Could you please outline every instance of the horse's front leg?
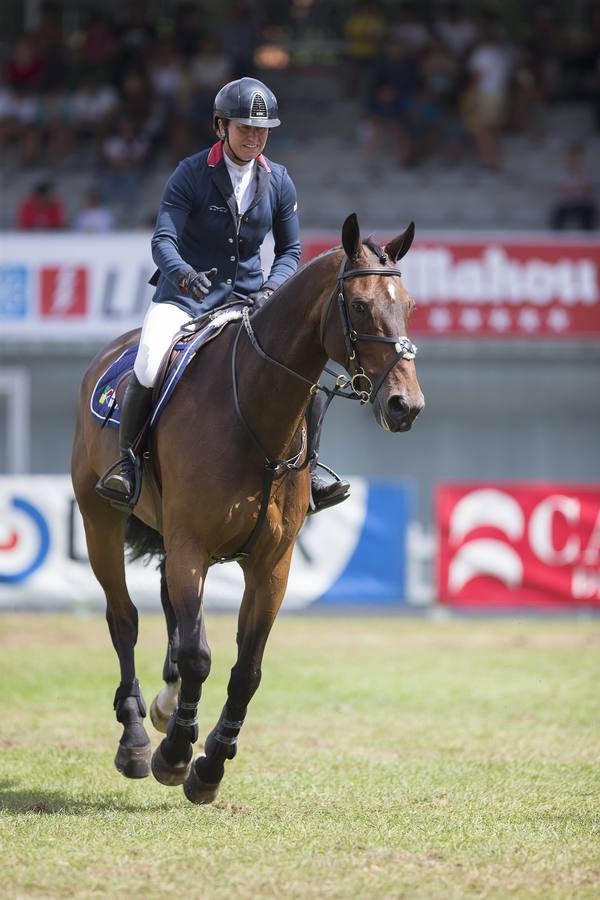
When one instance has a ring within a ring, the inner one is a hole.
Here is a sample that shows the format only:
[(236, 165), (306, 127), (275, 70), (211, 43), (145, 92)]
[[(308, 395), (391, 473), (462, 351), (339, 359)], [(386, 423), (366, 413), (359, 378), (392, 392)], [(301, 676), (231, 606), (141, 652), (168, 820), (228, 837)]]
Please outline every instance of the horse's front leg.
[(164, 558), (160, 566), (161, 576), (161, 585), (160, 592), (161, 602), (166, 622), (168, 639), (167, 648), (163, 669), (163, 686), (152, 702), (150, 709), (150, 717), (153, 725), (160, 732), (166, 733), (170, 717), (177, 705), (178, 696), (181, 683), (177, 661), (179, 642), (179, 636), (176, 616), (170, 600), (166, 576), (166, 562)]
[(184, 792), (190, 801), (199, 804), (211, 803), (216, 797), (224, 774), (225, 761), (233, 759), (237, 752), (237, 739), (245, 719), (248, 706), (260, 683), (262, 658), (269, 634), (285, 593), (293, 548), (291, 548), (272, 570), (264, 565), (255, 567), (245, 566), (246, 585), (239, 616), (237, 638), (238, 653), (236, 662), (232, 669), (227, 691), (227, 699), (218, 722), (206, 739), (204, 753), (195, 760), (184, 784)]
[(181, 683), (176, 707), (167, 724), (167, 735), (152, 755), (152, 772), (158, 781), (166, 785), (178, 785), (184, 782), (193, 753), (193, 745), (198, 738), (197, 710), (203, 683), (209, 675), (211, 659), (205, 630), (202, 603), (202, 595), (207, 568), (206, 562), (193, 553), (169, 549), (166, 559), (166, 580), (170, 599), (176, 619), (179, 638), (177, 662)]

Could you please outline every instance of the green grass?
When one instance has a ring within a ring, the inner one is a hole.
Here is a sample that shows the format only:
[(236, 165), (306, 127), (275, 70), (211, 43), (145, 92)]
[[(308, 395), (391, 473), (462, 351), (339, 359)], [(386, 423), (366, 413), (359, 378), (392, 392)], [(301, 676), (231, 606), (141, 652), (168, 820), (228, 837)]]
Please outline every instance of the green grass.
[[(600, 878), (600, 701), (600, 623), (564, 621), (454, 621), (438, 623), (409, 620), (281, 617), (267, 647), (261, 687), (252, 704), (236, 760), (229, 764), (217, 804), (207, 808), (189, 805), (180, 788), (164, 788), (151, 778), (134, 783), (121, 778), (112, 763), (120, 731), (110, 706), (117, 679), (116, 660), (103, 619), (7, 615), (0, 617), (0, 845), (3, 897), (139, 897), (444, 898), (483, 897), (598, 898)], [(201, 706), (201, 736), (211, 728), (223, 703), (228, 669), (233, 663), (235, 623), (231, 617), (214, 616), (207, 622), (214, 663)], [(159, 686), (164, 645), (163, 626), (158, 617), (142, 617), (137, 669), (148, 703)], [(148, 722), (154, 744), (160, 740)]]

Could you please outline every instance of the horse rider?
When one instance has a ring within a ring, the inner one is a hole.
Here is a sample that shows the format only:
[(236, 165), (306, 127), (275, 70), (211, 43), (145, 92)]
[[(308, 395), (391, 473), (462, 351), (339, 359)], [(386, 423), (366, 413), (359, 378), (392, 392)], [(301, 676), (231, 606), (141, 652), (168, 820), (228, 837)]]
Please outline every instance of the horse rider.
[[(258, 308), (266, 303), (273, 291), (297, 270), (300, 251), (296, 190), (286, 168), (263, 157), (270, 129), (280, 125), (276, 98), (266, 85), (254, 78), (244, 77), (226, 84), (214, 98), (213, 124), (218, 140), (213, 146), (183, 160), (169, 178), (161, 200), (152, 241), (152, 254), (158, 270), (150, 281), (157, 288), (144, 319), (134, 367), (122, 402), (119, 435), (120, 459), (98, 481), (97, 492), (119, 504), (131, 507), (139, 495), (140, 472), (132, 446), (151, 412), (153, 387), (163, 358), (183, 325), (191, 319), (238, 298)], [(312, 511), (337, 504), (348, 497), (349, 483), (341, 480), (326, 482), (311, 472)], [(274, 237), (274, 259), (268, 278), (263, 282), (259, 249), (271, 229)], [(315, 449), (319, 442), (315, 432), (322, 404), (314, 397), (309, 406), (307, 418)]]

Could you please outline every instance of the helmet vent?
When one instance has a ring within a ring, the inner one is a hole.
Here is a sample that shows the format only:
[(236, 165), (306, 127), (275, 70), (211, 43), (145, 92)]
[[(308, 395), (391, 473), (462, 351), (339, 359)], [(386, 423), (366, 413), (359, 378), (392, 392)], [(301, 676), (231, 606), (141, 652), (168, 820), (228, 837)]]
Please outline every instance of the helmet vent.
[(252, 97), (250, 115), (251, 118), (268, 118), (268, 114), (267, 105), (265, 99), (261, 93), (255, 92)]

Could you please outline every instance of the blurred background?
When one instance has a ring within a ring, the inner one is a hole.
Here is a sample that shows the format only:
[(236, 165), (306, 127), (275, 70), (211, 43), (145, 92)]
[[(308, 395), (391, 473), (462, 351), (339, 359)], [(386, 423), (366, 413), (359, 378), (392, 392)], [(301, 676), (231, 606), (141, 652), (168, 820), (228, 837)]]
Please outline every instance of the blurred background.
[[(380, 433), (368, 409), (334, 404), (325, 427), (321, 458), (353, 481), (353, 500), (310, 521), (297, 554), (289, 606), (374, 603), (400, 609), (446, 604), (461, 607), (580, 609), (600, 608), (599, 367), (600, 314), (597, 162), (600, 158), (600, 11), (592, 2), (353, 2), (349, 0), (265, 0), (261, 2), (51, 2), (4, 0), (0, 12), (0, 600), (3, 606), (97, 604), (101, 598), (90, 579), (68, 475), (78, 382), (93, 355), (108, 339), (139, 324), (150, 296), (150, 236), (164, 183), (178, 160), (212, 143), (211, 111), (214, 94), (227, 80), (254, 74), (277, 94), (283, 126), (271, 133), (266, 155), (286, 165), (298, 189), (304, 260), (339, 242), (343, 218), (355, 210), (363, 231), (384, 241), (415, 220), (418, 238), (402, 266), (405, 283), (418, 302), (410, 333), (420, 348), (416, 364), (427, 405), (410, 435)], [(238, 574), (216, 573), (212, 603), (234, 605), (239, 589)], [(158, 605), (147, 571), (138, 570), (140, 602)]]

